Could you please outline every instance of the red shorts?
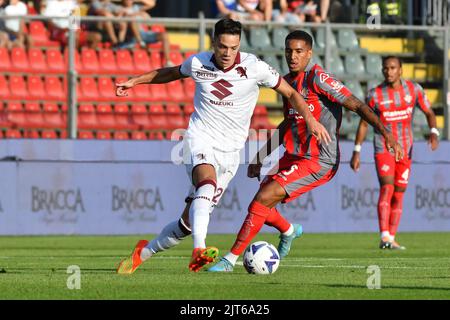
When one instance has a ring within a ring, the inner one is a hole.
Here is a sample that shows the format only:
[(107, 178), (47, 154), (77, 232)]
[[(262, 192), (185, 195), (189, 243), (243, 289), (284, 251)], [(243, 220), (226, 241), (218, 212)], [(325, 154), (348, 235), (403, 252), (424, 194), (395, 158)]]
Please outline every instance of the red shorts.
[(411, 160), (407, 157), (405, 157), (401, 160), (397, 162), (395, 161), (395, 157), (389, 153), (380, 153), (375, 155), (375, 161), (376, 165), (377, 173), (379, 177), (391, 176), (394, 177), (394, 185), (400, 187), (406, 188), (407, 186), (410, 174)]
[(307, 159), (292, 158), (285, 155), (279, 161), (279, 168), (277, 173), (266, 177), (261, 185), (266, 184), (273, 180), (277, 181), (285, 190), (287, 194), (286, 198), (281, 202), (285, 203), (293, 200), (299, 196), (331, 180), (337, 172), (338, 165), (329, 165)]
[[(51, 40), (60, 42), (63, 46), (68, 44), (68, 32), (66, 29), (52, 28), (51, 27), (50, 34), (50, 38)], [(88, 32), (82, 29), (78, 29), (77, 31), (78, 41), (80, 46), (83, 46), (87, 44), (88, 36)]]

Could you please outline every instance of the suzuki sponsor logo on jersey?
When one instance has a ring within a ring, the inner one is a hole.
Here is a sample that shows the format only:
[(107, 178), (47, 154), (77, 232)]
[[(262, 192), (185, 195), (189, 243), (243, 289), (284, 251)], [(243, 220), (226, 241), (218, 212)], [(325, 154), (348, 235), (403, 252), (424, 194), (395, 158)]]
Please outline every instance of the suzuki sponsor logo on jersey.
[(85, 207), (83, 201), (82, 193), (80, 188), (72, 189), (64, 189), (48, 190), (42, 189), (36, 186), (32, 186), (31, 191), (31, 211), (35, 213), (43, 212), (45, 213), (43, 220), (47, 223), (57, 222), (70, 223), (76, 223), (79, 217), (78, 213), (85, 212)]
[(232, 92), (227, 89), (233, 87), (233, 85), (229, 82), (223, 79), (221, 79), (211, 84), (216, 90), (211, 91), (211, 93), (221, 100), (233, 94), (232, 93)]
[(245, 67), (240, 66), (235, 69), (240, 76), (240, 77), (244, 77), (248, 79), (247, 72), (247, 68)]
[(315, 192), (311, 191), (304, 194), (300, 197), (298, 197), (288, 203), (279, 205), (278, 208), (285, 218), (290, 221), (308, 221), (313, 214), (316, 210), (316, 204), (314, 198), (314, 193)]
[(195, 76), (200, 79), (207, 80), (212, 80), (216, 78), (217, 78), (218, 75), (217, 74), (205, 71), (201, 71), (195, 71)]
[(218, 188), (214, 197), (212, 201), (216, 207), (211, 217), (212, 220), (223, 221), (231, 221), (235, 219), (235, 217), (241, 217), (242, 208), (238, 190), (236, 186), (226, 189), (224, 193), (222, 188)]
[(415, 190), (415, 208), (422, 211), (424, 216), (428, 220), (434, 220), (439, 219), (450, 220), (450, 187), (448, 188), (442, 187), (433, 189), (416, 185)]
[(210, 99), (209, 101), (212, 105), (221, 106), (234, 106), (234, 102), (230, 101), (217, 101)]
[(352, 188), (342, 184), (341, 189), (341, 210), (351, 210), (350, 216), (353, 220), (370, 219), (377, 219), (377, 209), (379, 188)]
[(135, 221), (155, 221), (157, 218), (157, 213), (164, 211), (164, 207), (160, 191), (158, 187), (154, 188), (140, 188), (136, 189), (122, 188), (118, 186), (112, 186), (112, 212), (119, 212), (123, 213), (122, 218), (129, 223)]
[(321, 83), (325, 83), (327, 79), (328, 80), (330, 77), (330, 75), (326, 73), (321, 73), (319, 76), (319, 78)]

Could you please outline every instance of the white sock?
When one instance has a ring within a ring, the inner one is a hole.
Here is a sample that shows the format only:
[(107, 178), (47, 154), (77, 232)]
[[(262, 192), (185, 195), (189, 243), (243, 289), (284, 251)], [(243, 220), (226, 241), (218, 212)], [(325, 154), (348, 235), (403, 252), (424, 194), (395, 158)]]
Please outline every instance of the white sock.
[[(190, 234), (190, 230), (184, 223), (182, 219), (180, 219), (167, 224), (158, 236), (151, 241), (149, 243), (141, 252), (140, 256), (143, 261), (147, 260), (154, 254), (158, 252), (164, 251), (179, 244), (184, 238)], [(179, 226), (181, 222), (182, 226)]]
[(390, 237), (390, 235), (389, 231), (385, 231), (381, 232), (381, 239), (385, 238), (386, 237)]
[(215, 186), (211, 184), (207, 183), (199, 187), (196, 192), (193, 198), (189, 212), (189, 216), (191, 224), (192, 234), (194, 244), (194, 248), (206, 248), (206, 240), (207, 232), (210, 216), (209, 214), (210, 210), (211, 202), (214, 196), (215, 192)]
[(236, 263), (239, 257), (239, 256), (234, 254), (230, 252), (228, 253), (223, 257), (226, 259), (234, 266)]
[(282, 233), (282, 235), (288, 236), (292, 234), (294, 232), (294, 228), (292, 224), (291, 224), (289, 228), (286, 232)]

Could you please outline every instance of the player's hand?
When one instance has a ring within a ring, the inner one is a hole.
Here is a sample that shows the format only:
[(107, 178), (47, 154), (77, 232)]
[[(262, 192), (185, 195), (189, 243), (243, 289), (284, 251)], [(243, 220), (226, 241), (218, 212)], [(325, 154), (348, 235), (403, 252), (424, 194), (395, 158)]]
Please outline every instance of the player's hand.
[(438, 148), (439, 142), (438, 138), (436, 134), (430, 134), (430, 136), (428, 140), (428, 144), (430, 145), (432, 151), (436, 150)]
[(312, 119), (309, 124), (308, 122), (307, 124), (309, 132), (317, 139), (319, 143), (328, 145), (331, 141), (331, 138), (325, 127), (320, 123), (313, 118)]
[(399, 143), (397, 142), (391, 133), (389, 133), (385, 138), (385, 143), (388, 150), (390, 152), (394, 153), (396, 162), (402, 159), (403, 159), (404, 155), (403, 150)]
[(260, 181), (260, 175), (262, 164), (260, 163), (250, 163), (248, 167), (247, 175), (249, 178), (253, 178), (257, 177), (258, 181)]
[(350, 167), (354, 170), (352, 171), (358, 172), (360, 167), (360, 153), (358, 152), (353, 152), (352, 157), (350, 163)]
[(125, 82), (117, 83), (116, 84), (116, 96), (123, 97), (128, 96), (128, 94), (127, 90), (132, 88), (135, 85), (133, 80), (131, 79)]

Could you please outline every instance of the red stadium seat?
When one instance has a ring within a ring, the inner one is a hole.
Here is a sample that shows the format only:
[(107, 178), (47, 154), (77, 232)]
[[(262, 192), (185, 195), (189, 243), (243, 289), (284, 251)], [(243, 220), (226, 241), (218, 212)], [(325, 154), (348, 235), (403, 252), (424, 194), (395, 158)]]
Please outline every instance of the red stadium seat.
[(65, 92), (62, 84), (58, 77), (54, 76), (47, 76), (45, 79), (45, 88), (47, 95), (46, 100), (51, 100), (64, 101), (66, 100), (66, 96), (64, 92)]
[(40, 48), (30, 48), (28, 51), (28, 60), (30, 64), (30, 72), (38, 72), (43, 73), (47, 71), (47, 65), (44, 54), (43, 53)]
[(100, 49), (99, 54), (100, 72), (106, 74), (112, 74), (116, 72), (117, 72), (117, 68), (116, 59), (114, 55), (114, 52), (110, 49)]
[(152, 94), (150, 87), (154, 85), (153, 84), (151, 85), (141, 84), (143, 85), (138, 85), (132, 88), (133, 96), (133, 100), (136, 101), (148, 101), (153, 99)]
[(152, 84), (150, 85), (151, 93), (151, 101), (163, 102), (167, 100), (168, 98), (168, 92), (167, 94), (166, 84)]
[(176, 81), (172, 81), (166, 84), (167, 92), (171, 94), (167, 94), (167, 100), (172, 101), (179, 102), (187, 100), (184, 92), (182, 82), (178, 80)]
[(185, 59), (187, 59), (191, 56), (198, 53), (197, 51), (186, 51), (184, 54)]
[(111, 137), (111, 133), (108, 131), (97, 131), (96, 136), (97, 139), (102, 140), (109, 140), (113, 137)]
[(58, 105), (55, 103), (44, 103), (43, 108), (43, 115), (45, 127), (52, 128), (65, 128), (67, 125), (62, 115), (59, 110)]
[(39, 103), (35, 103), (27, 102), (24, 107), (25, 111), (25, 117), (26, 123), (25, 121), (24, 126), (31, 128), (39, 128), (43, 127), (44, 123), (43, 112), (42, 114), (41, 109)]
[(135, 70), (132, 57), (131, 56), (130, 51), (126, 49), (121, 49), (123, 50), (116, 50), (117, 70), (118, 72), (124, 74), (134, 74)]
[(131, 115), (133, 123), (138, 125), (141, 128), (145, 129), (152, 128), (152, 122), (150, 118), (149, 117), (147, 109), (145, 105), (143, 104), (133, 104), (131, 110)]
[(151, 31), (155, 32), (156, 33), (161, 33), (166, 32), (166, 29), (164, 25), (156, 24), (155, 24), (151, 26)]
[(64, 58), (59, 49), (58, 49), (51, 48), (46, 51), (47, 67), (48, 72), (53, 73), (64, 73), (66, 70), (64, 62)]
[(0, 99), (3, 100), (9, 99), (11, 95), (10, 92), (7, 80), (6, 79), (1, 73), (0, 76)]
[(131, 139), (134, 140), (147, 140), (148, 138), (145, 132), (141, 131), (133, 131), (131, 134)]
[(80, 81), (80, 86), (79, 84), (80, 89), (79, 100), (82, 101), (94, 101), (98, 99), (99, 98), (99, 94), (97, 84), (94, 78), (90, 78), (82, 77)]
[(115, 131), (113, 134), (113, 139), (118, 140), (128, 140), (130, 138), (128, 132), (124, 131)]
[(188, 126), (191, 115), (194, 111), (194, 105), (190, 104), (186, 104), (183, 109), (185, 125), (186, 129)]
[(150, 71), (153, 69), (151, 64), (150, 59), (147, 53), (147, 51), (141, 49), (137, 49), (133, 51), (133, 59), (136, 73), (145, 73)]
[[(170, 61), (176, 65), (180, 65), (182, 64), (184, 60), (182, 54), (178, 51), (170, 51), (169, 56)], [(162, 63), (164, 64), (167, 62), (165, 61)]]
[(94, 139), (94, 135), (92, 131), (88, 131), (84, 130), (82, 131), (78, 131), (78, 139)]
[(195, 93), (195, 81), (191, 78), (187, 78), (183, 79), (185, 98), (186, 100), (191, 101), (194, 99)]
[(82, 129), (93, 129), (98, 128), (98, 123), (96, 115), (94, 106), (91, 104), (80, 104), (80, 105), (78, 109), (78, 127)]
[(17, 47), (13, 47), (11, 51), (11, 64), (12, 66), (11, 71), (18, 72), (28, 72), (29, 70), (29, 63), (28, 58), (26, 52), (24, 48)]
[(40, 137), (39, 131), (37, 130), (26, 130), (25, 132), (24, 130), (23, 136), (24, 138), (31, 139), (39, 139)]
[(159, 51), (152, 51), (150, 55), (150, 60), (152, 65), (154, 69), (157, 69), (162, 67), (162, 63), (161, 52)]
[(8, 139), (18, 139), (22, 138), (22, 133), (17, 129), (7, 129), (6, 131), (5, 138)]
[(100, 100), (105, 101), (107, 101), (116, 100), (117, 98), (115, 94), (115, 87), (110, 77), (99, 77), (98, 80), (98, 89), (100, 97)]
[(31, 99), (42, 100), (46, 98), (48, 93), (46, 91), (44, 87), (44, 84), (40, 76), (36, 76), (30, 75), (27, 82), (29, 95), (28, 99)]
[(151, 120), (152, 124), (151, 128), (154, 129), (162, 130), (169, 129), (169, 125), (165, 111), (162, 105), (158, 104), (154, 104), (156, 105), (151, 105), (149, 109), (150, 115)]
[(103, 103), (98, 105), (97, 104), (96, 110), (97, 114), (98, 128), (105, 128), (112, 129), (116, 128), (115, 117), (113, 113), (113, 111), (110, 104)]
[(164, 140), (165, 138), (163, 133), (159, 131), (155, 132), (151, 132), (149, 135), (149, 139), (152, 140)]
[(9, 83), (11, 96), (10, 98), (17, 99), (26, 100), (29, 96), (28, 91), (26, 87), (26, 84), (23, 77), (20, 75), (11, 75), (9, 79)]
[(3, 102), (0, 102), (0, 128), (9, 127), (13, 126), (12, 125), (8, 120), (7, 113), (5, 109), (4, 110)]
[(114, 110), (115, 118), (116, 128), (121, 129), (136, 129), (139, 127), (138, 125), (133, 123), (132, 120), (128, 107), (126, 104), (117, 104), (114, 106)]
[(87, 48), (83, 48), (81, 52), (81, 60), (82, 66), (81, 73), (94, 74), (95, 72), (95, 74), (99, 73), (100, 69), (98, 58), (95, 50), (93, 49)]
[(272, 129), (276, 127), (269, 122), (267, 110), (265, 106), (256, 106), (254, 112), (251, 122), (251, 127), (257, 129)]
[(26, 122), (26, 117), (21, 103), (19, 102), (8, 102), (6, 106), (6, 111), (7, 121), (12, 124), (13, 127), (22, 127)]
[(31, 21), (29, 25), (29, 33), (32, 39), (32, 42), (33, 46), (52, 46), (59, 47), (59, 42), (50, 40), (49, 37), (49, 33), (45, 27), (45, 26), (42, 21)]
[(2, 48), (4, 47), (0, 48), (0, 71), (4, 72), (6, 71), (10, 71), (12, 67), (10, 58), (9, 53), (7, 48)]
[(46, 129), (41, 132), (41, 138), (46, 139), (57, 139), (58, 137), (58, 136), (55, 130)]
[(180, 106), (177, 104), (169, 104), (166, 106), (166, 110), (167, 118), (168, 128), (172, 130), (185, 128), (185, 122)]

